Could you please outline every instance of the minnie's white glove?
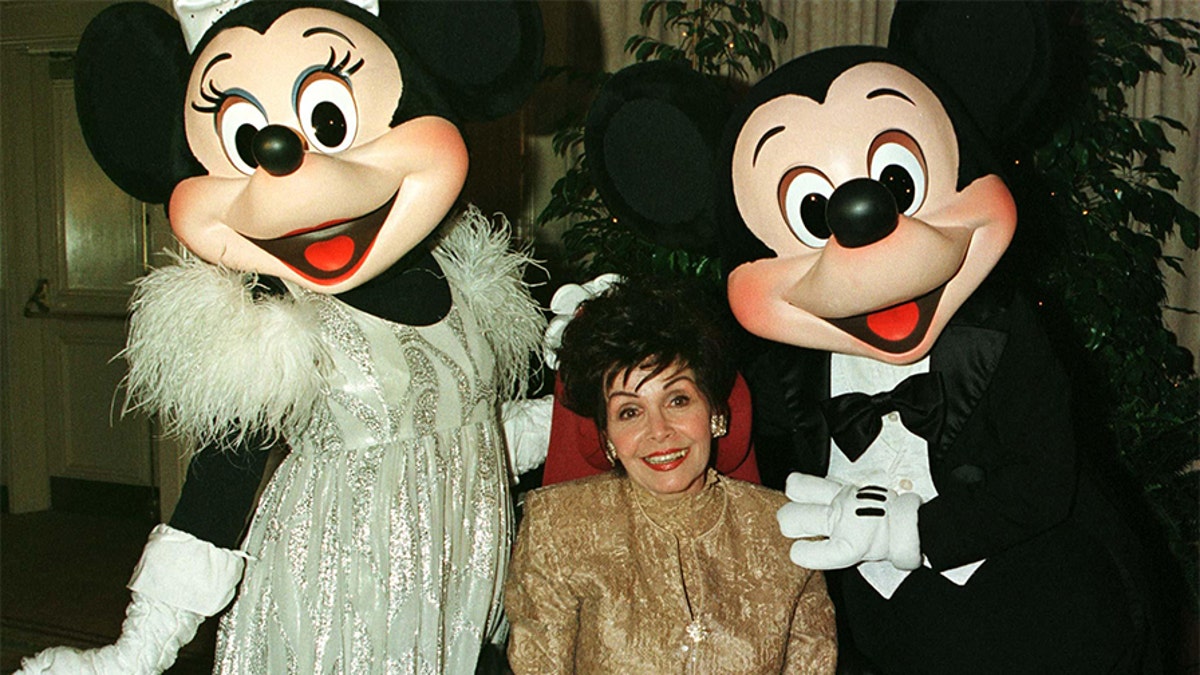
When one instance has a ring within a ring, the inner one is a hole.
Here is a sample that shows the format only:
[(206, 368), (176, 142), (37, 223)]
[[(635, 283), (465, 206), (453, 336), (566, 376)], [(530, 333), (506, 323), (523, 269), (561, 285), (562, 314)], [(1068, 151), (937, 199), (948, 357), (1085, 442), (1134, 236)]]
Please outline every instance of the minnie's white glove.
[[(506, 402), (502, 407), (502, 420), (514, 478), (541, 465), (545, 461), (548, 451), (552, 418), (553, 396), (549, 395), (540, 398)], [(565, 328), (574, 317), (581, 303), (601, 293), (610, 286), (621, 279), (619, 275), (611, 273), (599, 276), (581, 285), (567, 284), (560, 287), (552, 297), (550, 307), (555, 316), (549, 322), (543, 338), (544, 362), (552, 369), (557, 369), (557, 352), (560, 347)]]
[(510, 401), (502, 403), (502, 422), (514, 478), (539, 466), (545, 461), (548, 451), (553, 413), (553, 395), (547, 395), (541, 398)]
[(787, 478), (786, 493), (791, 502), (781, 507), (777, 514), (781, 531), (787, 538), (801, 538), (792, 544), (790, 556), (794, 563), (803, 567), (821, 570), (846, 568), (865, 561), (890, 561), (897, 569), (912, 570), (921, 565), (921, 558), (917, 516), (921, 500), (915, 493), (898, 494), (883, 487), (845, 485), (837, 481), (794, 472)]
[(28, 675), (39, 674), (138, 675), (160, 673), (173, 664), (181, 647), (189, 642), (204, 619), (220, 611), (230, 602), (243, 571), (245, 554), (220, 548), (161, 523), (151, 533), (129, 585), (132, 595), (120, 636), (114, 644), (96, 649), (82, 650), (66, 647), (54, 647), (24, 659), (18, 674)]
[(557, 369), (557, 351), (561, 345), (563, 333), (567, 325), (573, 318), (581, 303), (601, 293), (613, 284), (621, 280), (620, 274), (608, 273), (599, 276), (581, 285), (567, 284), (560, 287), (551, 298), (550, 309), (555, 315), (549, 322), (544, 337), (544, 362), (552, 369)]

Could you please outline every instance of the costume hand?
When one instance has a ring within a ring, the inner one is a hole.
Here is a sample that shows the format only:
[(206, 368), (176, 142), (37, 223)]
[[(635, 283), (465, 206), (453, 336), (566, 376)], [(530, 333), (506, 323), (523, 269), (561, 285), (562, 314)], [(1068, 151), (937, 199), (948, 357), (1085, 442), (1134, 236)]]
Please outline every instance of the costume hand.
[(502, 421), (511, 464), (516, 477), (541, 465), (545, 460), (548, 452), (553, 412), (553, 395), (547, 395), (540, 398), (509, 401), (502, 404)]
[(811, 569), (841, 569), (866, 561), (888, 560), (899, 569), (915, 569), (921, 562), (917, 517), (920, 499), (915, 493), (898, 494), (883, 487), (846, 485), (834, 480), (794, 472), (787, 478), (786, 493), (791, 502), (781, 507), (777, 515), (783, 536), (801, 539), (793, 543), (790, 555), (793, 563)]
[(568, 323), (572, 320), (579, 306), (583, 301), (596, 296), (621, 279), (616, 273), (610, 273), (601, 275), (581, 285), (575, 284), (567, 284), (560, 287), (552, 297), (550, 308), (555, 315), (550, 321), (544, 335), (544, 358), (546, 365), (552, 369), (557, 369), (557, 351), (561, 344), (562, 336)]
[(245, 554), (220, 548), (180, 530), (161, 523), (153, 529), (129, 584), (132, 595), (120, 637), (113, 645), (87, 650), (62, 647), (52, 647), (22, 661), (21, 675), (31, 675), (43, 673), (111, 675), (139, 675), (163, 672), (174, 663), (179, 649), (190, 641), (204, 618), (217, 613), (230, 602), (243, 573)]
[(67, 647), (52, 647), (22, 661), (22, 669), (16, 672), (22, 675), (46, 674), (137, 675), (161, 673), (174, 663), (179, 649), (193, 638), (198, 627), (204, 619), (202, 615), (174, 607), (135, 592), (122, 627), (122, 634), (114, 644), (96, 649), (83, 650)]

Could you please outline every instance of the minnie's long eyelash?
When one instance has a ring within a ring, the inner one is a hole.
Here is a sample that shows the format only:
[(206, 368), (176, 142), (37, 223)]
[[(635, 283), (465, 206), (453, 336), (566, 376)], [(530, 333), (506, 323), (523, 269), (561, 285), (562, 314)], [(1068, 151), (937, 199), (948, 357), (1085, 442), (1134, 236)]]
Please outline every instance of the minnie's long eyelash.
[[(218, 89), (212, 80), (208, 80), (201, 88), (199, 96), (212, 105), (207, 106), (203, 106), (193, 102), (191, 107), (195, 110), (202, 113), (216, 113), (221, 107), (228, 96), (226, 91)], [(206, 88), (211, 91), (206, 92)]]
[[(353, 65), (348, 65), (352, 56), (348, 51), (338, 62), (336, 50), (330, 48), (330, 58), (320, 70), (345, 79), (355, 74), (365, 63), (365, 59), (360, 57)], [(211, 105), (203, 105), (192, 102), (192, 109), (202, 113), (217, 113), (228, 97), (228, 92), (218, 89), (212, 80), (208, 80), (201, 88), (200, 97)]]
[(336, 51), (331, 46), (330, 51), (330, 58), (320, 70), (343, 78), (344, 79), (356, 73), (365, 64), (365, 59), (360, 57), (357, 62), (347, 68), (347, 65), (351, 58), (351, 53), (347, 52), (340, 61), (335, 64), (337, 57)]

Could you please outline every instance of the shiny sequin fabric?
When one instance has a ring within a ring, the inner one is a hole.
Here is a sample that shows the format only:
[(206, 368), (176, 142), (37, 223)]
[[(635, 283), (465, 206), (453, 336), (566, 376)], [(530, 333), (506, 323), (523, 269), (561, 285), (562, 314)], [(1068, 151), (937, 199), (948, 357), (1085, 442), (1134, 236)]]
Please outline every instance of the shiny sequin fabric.
[(216, 673), (360, 673), (473, 673), (482, 643), (493, 638), (502, 622), (501, 592), (512, 536), (509, 468), (499, 416), (499, 397), (514, 364), (497, 361), (505, 354), (516, 360), (535, 344), (545, 323), (520, 281), (520, 262), (505, 256), (506, 233), (491, 229), (477, 210), (470, 210), (445, 249), (436, 252), (452, 286), (453, 307), (442, 321), (427, 327), (400, 326), (353, 308), (332, 297), (289, 286), (295, 301), (311, 307), (319, 327), (326, 390), (302, 430), (287, 437), (291, 450), (263, 493), (243, 547), (250, 557), (237, 599), (221, 621), (216, 656)]
[(334, 365), (329, 395), (301, 437), (289, 440), (292, 448), (263, 495), (244, 548), (251, 557), (235, 604), (222, 622), (217, 657), (218, 673), (472, 673), (480, 646), (499, 618), (498, 598), (510, 533), (508, 478), (502, 434), (497, 424), (490, 355), (476, 326), (459, 301), (442, 322), (422, 329), (393, 324), (356, 310), (328, 296), (298, 290), (299, 300), (318, 304), (322, 333)]
[(793, 565), (788, 556), (789, 542), (779, 533), (775, 512), (787, 500), (782, 494), (710, 472), (703, 492), (675, 501), (661, 501), (623, 477), (609, 474), (544, 488), (529, 494), (506, 589), (506, 611), (511, 627), (508, 657), (515, 673), (740, 673), (833, 673), (836, 665), (835, 615), (821, 574)]

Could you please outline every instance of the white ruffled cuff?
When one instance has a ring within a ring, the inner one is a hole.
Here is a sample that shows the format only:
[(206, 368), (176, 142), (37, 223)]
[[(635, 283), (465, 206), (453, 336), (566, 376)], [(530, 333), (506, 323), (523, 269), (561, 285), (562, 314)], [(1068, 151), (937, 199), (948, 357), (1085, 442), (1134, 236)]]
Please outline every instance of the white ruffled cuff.
[(169, 605), (205, 616), (212, 616), (228, 605), (243, 574), (245, 553), (219, 548), (188, 533), (160, 523), (151, 532), (141, 558), (134, 570), (128, 589)]

